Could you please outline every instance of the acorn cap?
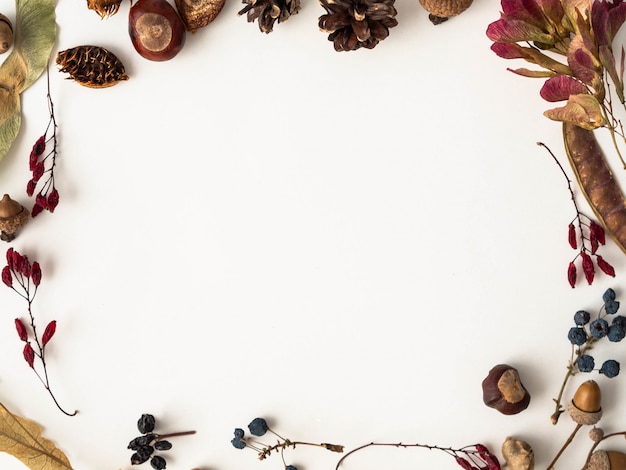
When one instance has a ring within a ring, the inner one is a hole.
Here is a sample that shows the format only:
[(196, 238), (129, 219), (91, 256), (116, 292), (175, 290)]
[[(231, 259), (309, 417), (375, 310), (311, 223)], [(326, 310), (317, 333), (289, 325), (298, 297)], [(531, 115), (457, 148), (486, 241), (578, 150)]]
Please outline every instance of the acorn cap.
[(473, 0), (420, 0), (420, 3), (424, 9), (434, 16), (441, 18), (447, 18), (459, 15), (461, 13), (471, 6)]

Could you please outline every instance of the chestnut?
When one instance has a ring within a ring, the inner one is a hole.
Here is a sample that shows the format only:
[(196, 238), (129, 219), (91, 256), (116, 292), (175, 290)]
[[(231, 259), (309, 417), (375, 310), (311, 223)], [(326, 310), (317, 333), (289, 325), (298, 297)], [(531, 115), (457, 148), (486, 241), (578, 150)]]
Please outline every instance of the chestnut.
[(165, 0), (139, 0), (130, 8), (129, 17), (129, 32), (133, 46), (142, 57), (154, 61), (164, 61), (172, 59), (180, 52), (185, 42), (186, 28), (176, 9)]
[(506, 415), (516, 414), (524, 410), (529, 406), (530, 400), (530, 395), (521, 382), (518, 371), (512, 366), (505, 364), (499, 364), (492, 368), (482, 383), (483, 395), (483, 400), (486, 405), (493, 408)]

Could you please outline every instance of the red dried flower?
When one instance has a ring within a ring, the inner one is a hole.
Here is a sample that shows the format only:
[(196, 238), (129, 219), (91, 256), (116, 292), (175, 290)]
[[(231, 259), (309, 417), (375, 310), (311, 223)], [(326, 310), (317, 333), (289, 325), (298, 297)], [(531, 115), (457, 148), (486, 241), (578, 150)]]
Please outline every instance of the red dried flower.
[(12, 287), (12, 277), (11, 270), (9, 266), (5, 266), (2, 270), (1, 274), (3, 283), (8, 287)]
[(42, 276), (42, 272), (40, 266), (38, 262), (33, 262), (31, 270), (31, 276), (33, 283), (35, 286), (39, 286)]
[(606, 274), (612, 277), (615, 277), (615, 271), (613, 267), (605, 260), (600, 255), (596, 255), (596, 262), (599, 268)]
[(26, 343), (25, 348), (24, 346), (23, 354), (24, 358), (31, 368), (34, 368), (34, 351), (30, 343)]
[(46, 327), (42, 337), (42, 346), (44, 346), (48, 343), (55, 333), (56, 329), (56, 320), (52, 320)]
[(577, 249), (577, 240), (576, 231), (575, 227), (573, 223), (570, 223), (568, 229), (568, 240), (570, 245), (573, 249)]
[(21, 340), (26, 342), (28, 338), (28, 335), (26, 327), (22, 321), (21, 319), (17, 318), (15, 320), (15, 324), (18, 335), (20, 339)]
[(59, 202), (59, 194), (57, 189), (55, 188), (54, 187), (48, 196), (47, 200), (47, 204), (48, 210), (52, 213), (58, 204)]
[(569, 264), (567, 273), (568, 281), (571, 287), (574, 288), (576, 283), (577, 277), (577, 270), (575, 264), (571, 261)]
[(592, 284), (594, 277), (595, 272), (593, 262), (591, 258), (588, 253), (582, 252), (581, 254), (583, 271), (588, 284)]

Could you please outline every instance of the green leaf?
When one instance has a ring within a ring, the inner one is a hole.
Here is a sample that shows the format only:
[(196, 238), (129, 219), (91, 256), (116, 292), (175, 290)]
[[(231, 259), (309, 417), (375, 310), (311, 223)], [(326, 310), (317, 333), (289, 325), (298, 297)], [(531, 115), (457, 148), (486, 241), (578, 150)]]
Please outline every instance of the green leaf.
[(32, 470), (72, 470), (71, 464), (63, 452), (51, 441), (42, 436), (42, 429), (37, 423), (13, 414), (0, 402), (0, 451), (5, 452), (15, 457)]
[(6, 155), (19, 131), (21, 119), (20, 94), (35, 82), (46, 69), (56, 37), (55, 8), (54, 0), (16, 0), (16, 22), (14, 34), (15, 38), (13, 50), (0, 67), (0, 159)]

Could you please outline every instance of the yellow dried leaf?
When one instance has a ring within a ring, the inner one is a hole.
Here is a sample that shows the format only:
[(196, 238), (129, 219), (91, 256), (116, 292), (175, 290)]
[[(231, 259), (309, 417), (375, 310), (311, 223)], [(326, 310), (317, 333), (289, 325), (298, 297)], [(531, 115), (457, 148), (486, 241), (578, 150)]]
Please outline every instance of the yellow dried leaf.
[(15, 457), (32, 470), (72, 470), (71, 464), (63, 452), (51, 441), (42, 436), (42, 429), (37, 423), (13, 414), (0, 402), (0, 452), (5, 452)]

